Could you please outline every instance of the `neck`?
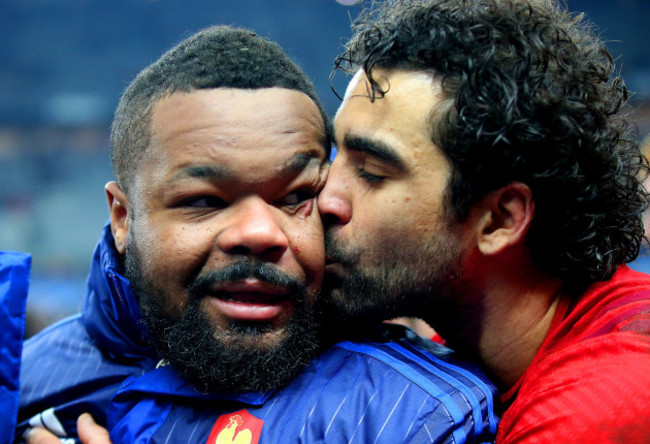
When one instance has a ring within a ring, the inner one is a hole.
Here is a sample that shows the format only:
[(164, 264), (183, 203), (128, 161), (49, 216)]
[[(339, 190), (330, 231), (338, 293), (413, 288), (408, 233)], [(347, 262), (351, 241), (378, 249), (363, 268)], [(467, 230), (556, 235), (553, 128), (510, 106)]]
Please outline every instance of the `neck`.
[(484, 279), (472, 290), (464, 289), (461, 298), (454, 298), (451, 306), (436, 311), (445, 315), (428, 321), (449, 344), (452, 348), (466, 352), (479, 359), (496, 380), (502, 390), (507, 390), (517, 382), (535, 356), (548, 332), (560, 298), (560, 289), (562, 282), (534, 271), (518, 269), (512, 273), (505, 275), (493, 266), (487, 273), (483, 273)]

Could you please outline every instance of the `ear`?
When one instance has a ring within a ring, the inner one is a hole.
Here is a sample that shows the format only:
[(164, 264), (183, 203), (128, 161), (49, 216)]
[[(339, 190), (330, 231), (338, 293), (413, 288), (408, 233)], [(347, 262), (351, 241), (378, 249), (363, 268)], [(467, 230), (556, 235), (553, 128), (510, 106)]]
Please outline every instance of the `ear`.
[(482, 206), (483, 213), (480, 219), (478, 246), (480, 251), (485, 255), (495, 255), (514, 245), (521, 243), (524, 239), (534, 215), (534, 203), (531, 190), (526, 184), (519, 182), (513, 182), (490, 193), (482, 201)]
[(115, 243), (115, 247), (120, 254), (125, 254), (128, 231), (130, 205), (126, 194), (117, 182), (111, 181), (104, 186), (108, 201), (110, 216), (111, 229)]

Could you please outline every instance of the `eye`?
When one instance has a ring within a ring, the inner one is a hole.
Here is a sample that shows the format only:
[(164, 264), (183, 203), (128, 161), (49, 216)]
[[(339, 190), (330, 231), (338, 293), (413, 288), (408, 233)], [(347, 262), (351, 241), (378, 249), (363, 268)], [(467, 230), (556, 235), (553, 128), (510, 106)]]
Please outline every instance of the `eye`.
[(217, 208), (219, 209), (227, 207), (229, 205), (224, 200), (216, 196), (211, 196), (199, 196), (186, 199), (181, 202), (178, 206), (180, 207), (203, 208)]
[(364, 169), (359, 167), (358, 172), (359, 177), (369, 183), (379, 183), (385, 179), (385, 177), (375, 175), (368, 172)]
[(296, 206), (301, 204), (304, 202), (314, 198), (316, 194), (313, 190), (305, 189), (300, 189), (288, 194), (284, 197), (276, 202), (278, 205), (285, 206)]

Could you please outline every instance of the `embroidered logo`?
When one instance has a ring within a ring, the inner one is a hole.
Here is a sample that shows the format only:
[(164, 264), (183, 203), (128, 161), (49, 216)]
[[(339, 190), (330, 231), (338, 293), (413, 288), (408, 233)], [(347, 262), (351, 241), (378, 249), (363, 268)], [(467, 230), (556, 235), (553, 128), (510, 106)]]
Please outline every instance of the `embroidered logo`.
[(258, 444), (262, 428), (264, 421), (251, 415), (248, 411), (243, 410), (220, 416), (215, 423), (208, 438), (207, 444)]

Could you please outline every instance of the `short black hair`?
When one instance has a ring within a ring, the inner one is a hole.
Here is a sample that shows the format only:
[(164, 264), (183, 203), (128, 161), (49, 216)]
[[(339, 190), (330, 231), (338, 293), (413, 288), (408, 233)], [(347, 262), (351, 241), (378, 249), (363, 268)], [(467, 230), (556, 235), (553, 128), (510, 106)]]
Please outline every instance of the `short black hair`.
[(443, 83), (443, 103), (430, 120), (431, 139), (450, 159), (452, 167), (448, 196), (453, 214), (459, 221), (467, 218), (471, 207), (489, 192), (514, 181), (524, 182), (531, 188), (536, 208), (526, 242), (535, 262), (552, 275), (581, 284), (609, 278), (620, 264), (635, 259), (644, 237), (641, 215), (648, 204), (648, 194), (640, 184), (648, 169), (648, 162), (639, 152), (632, 129), (624, 114), (628, 93), (623, 80), (615, 75), (612, 57), (589, 23), (552, 0), (449, 0), (417, 1), (398, 0), (385, 2), (364, 11), (354, 26), (356, 31), (336, 65), (349, 72), (363, 69), (371, 82), (373, 100), (385, 94), (373, 76), (373, 69), (426, 71)]
[(116, 111), (111, 131), (111, 157), (114, 174), (121, 187), (128, 193), (133, 183), (134, 175), (143, 154), (149, 146), (151, 135), (150, 121), (153, 108), (159, 100), (175, 92), (189, 92), (202, 89), (223, 88), (255, 89), (278, 87), (302, 92), (308, 95), (317, 106), (322, 116), (325, 130), (323, 145), (328, 154), (330, 149), (328, 118), (307, 76), (282, 50), (277, 44), (258, 36), (250, 30), (228, 26), (215, 26), (200, 31), (181, 42), (166, 52), (155, 62), (139, 73), (123, 94)]

